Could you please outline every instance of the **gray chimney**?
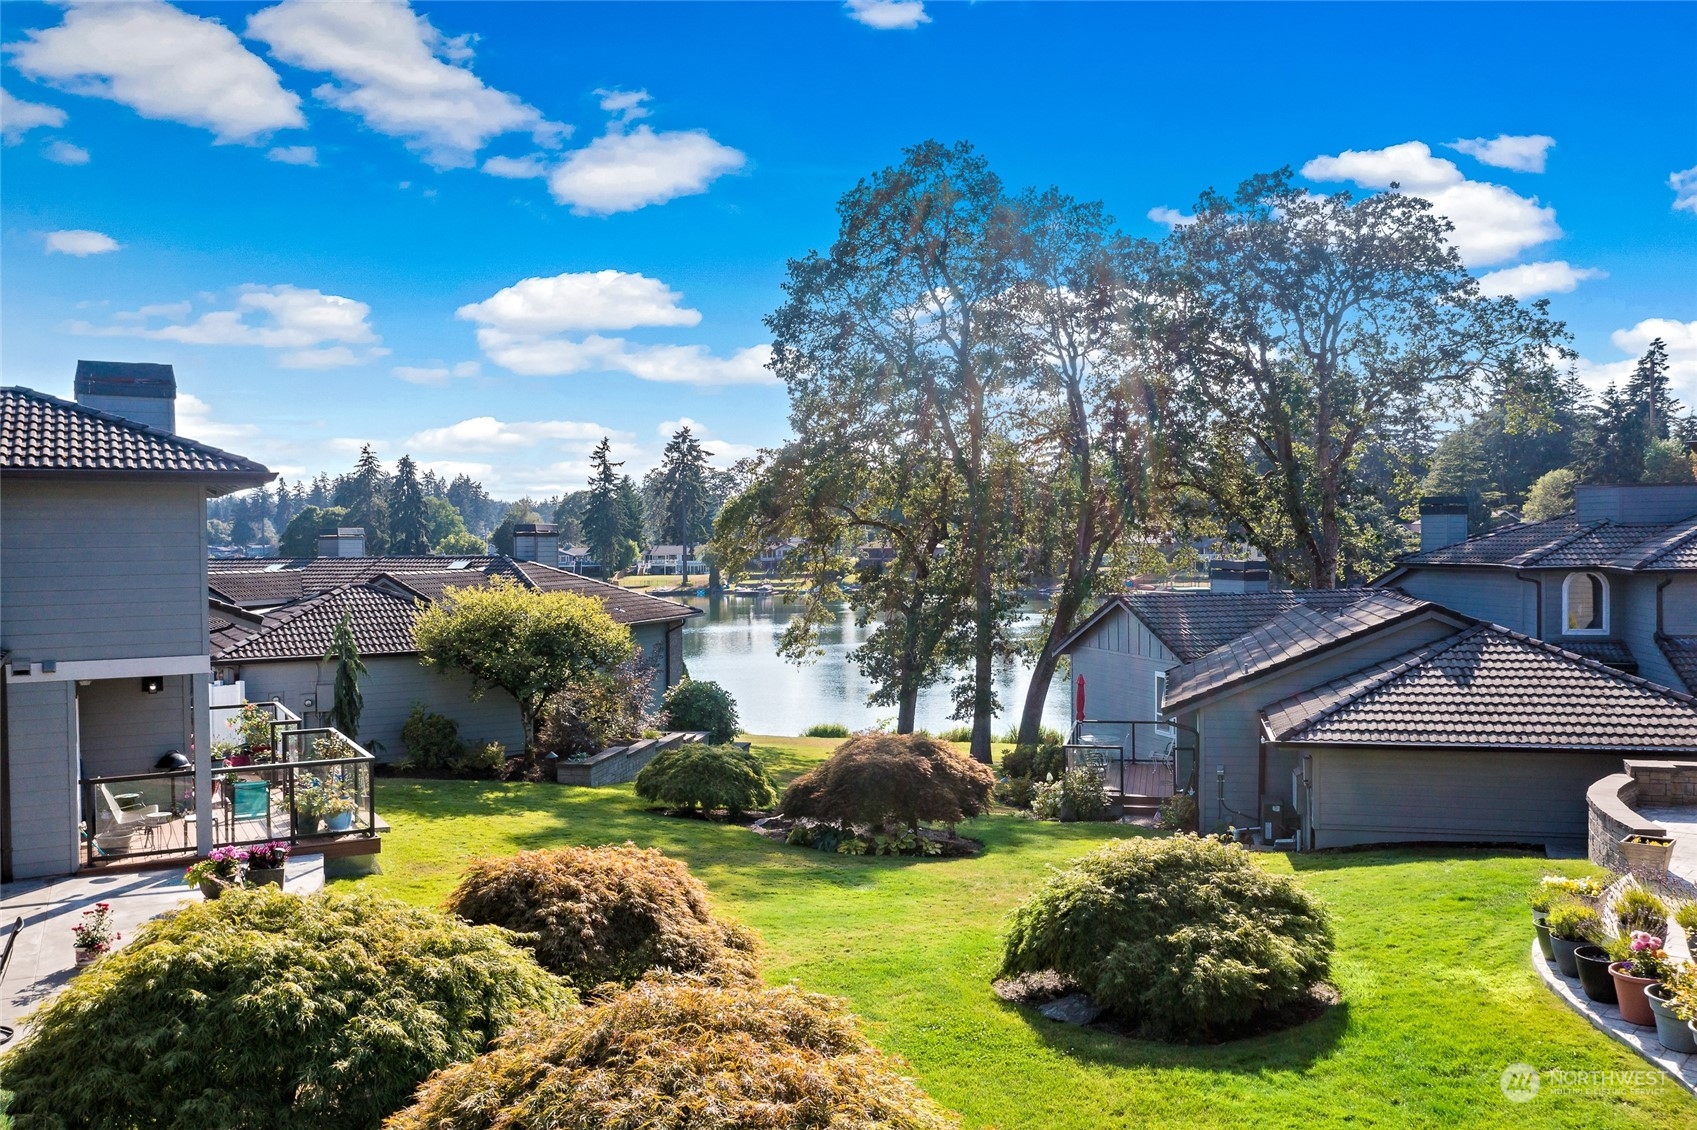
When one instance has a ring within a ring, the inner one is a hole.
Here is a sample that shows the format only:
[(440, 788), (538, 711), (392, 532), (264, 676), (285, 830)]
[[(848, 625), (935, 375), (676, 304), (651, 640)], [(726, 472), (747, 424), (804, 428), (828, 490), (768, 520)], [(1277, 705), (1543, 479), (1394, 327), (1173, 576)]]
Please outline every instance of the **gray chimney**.
[(318, 556), (322, 558), (357, 558), (365, 556), (365, 530), (361, 527), (330, 529), (320, 533), (318, 540)]
[(1469, 502), (1465, 495), (1434, 495), (1422, 497), (1419, 502), (1420, 524), (1420, 552), (1429, 552), (1466, 540), (1468, 536)]
[(114, 414), (150, 428), (174, 434), (176, 386), (173, 368), (170, 364), (114, 362), (78, 360), (74, 385), (76, 403), (85, 407)]
[(1575, 510), (1577, 520), (1581, 525), (1603, 520), (1624, 524), (1670, 524), (1697, 516), (1697, 484), (1676, 483), (1672, 484), (1582, 484), (1575, 487)]
[(548, 523), (524, 523), (515, 525), (513, 534), (514, 560), (531, 561), (557, 567), (559, 563), (558, 527)]
[(1213, 560), (1209, 568), (1209, 587), (1211, 592), (1240, 594), (1247, 593), (1263, 593), (1269, 591), (1269, 570), (1266, 560)]

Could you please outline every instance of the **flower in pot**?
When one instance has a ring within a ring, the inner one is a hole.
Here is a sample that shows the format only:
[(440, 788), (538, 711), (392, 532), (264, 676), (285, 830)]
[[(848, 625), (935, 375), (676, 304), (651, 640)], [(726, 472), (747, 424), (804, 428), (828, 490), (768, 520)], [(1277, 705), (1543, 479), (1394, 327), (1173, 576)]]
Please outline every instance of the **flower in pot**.
[(246, 703), (240, 712), (229, 719), (227, 725), (240, 736), (242, 743), (250, 753), (269, 753), (272, 743), (271, 730), (273, 719), (271, 713), (257, 704)]
[(247, 853), (234, 847), (224, 846), (215, 848), (205, 858), (198, 860), (186, 870), (184, 877), (185, 884), (198, 885), (205, 898), (216, 899), (227, 889), (242, 885), (242, 870), (247, 858)]
[(1625, 887), (1616, 897), (1610, 909), (1621, 937), (1626, 938), (1637, 932), (1652, 934), (1665, 938), (1668, 922), (1668, 908), (1664, 901), (1651, 892), (1633, 884)]
[(285, 867), (290, 848), (288, 842), (274, 841), (247, 848), (247, 881), (250, 886), (272, 885), (280, 888), (284, 887)]
[(1608, 968), (1615, 985), (1622, 1018), (1630, 1023), (1646, 1027), (1656, 1026), (1655, 1016), (1644, 991), (1670, 973), (1671, 966), (1662, 937), (1635, 930), (1628, 938), (1616, 939), (1613, 948), (1616, 959)]
[(326, 831), (346, 831), (351, 829), (353, 815), (356, 809), (356, 802), (345, 786), (327, 786), (324, 799), (324, 815)]
[(1544, 876), (1528, 897), (1534, 922), (1545, 922), (1552, 905), (1567, 898), (1582, 901), (1595, 901), (1607, 886), (1607, 879), (1595, 876), (1576, 878), (1553, 874)]
[(74, 959), (77, 966), (86, 965), (113, 948), (114, 944), (123, 937), (114, 928), (110, 904), (102, 902), (82, 912), (82, 921), (72, 926), (74, 941)]
[(1575, 899), (1566, 899), (1551, 906), (1547, 923), (1552, 948), (1557, 966), (1564, 976), (1576, 978), (1579, 974), (1574, 952), (1580, 945), (1593, 944), (1603, 937), (1602, 919), (1594, 908)]
[(1697, 1017), (1697, 968), (1690, 964), (1670, 961), (1657, 984), (1648, 985), (1644, 991), (1648, 1006), (1654, 1018), (1659, 1042), (1671, 1051), (1687, 1054), (1697, 1053), (1697, 1036), (1689, 1022)]

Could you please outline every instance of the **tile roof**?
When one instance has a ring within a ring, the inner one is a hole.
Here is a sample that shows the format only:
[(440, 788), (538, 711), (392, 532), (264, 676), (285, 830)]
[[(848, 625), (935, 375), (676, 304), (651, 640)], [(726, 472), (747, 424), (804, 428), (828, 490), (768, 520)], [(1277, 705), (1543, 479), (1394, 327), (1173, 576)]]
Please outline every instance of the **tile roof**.
[(1638, 669), (1637, 659), (1625, 643), (1613, 640), (1605, 640), (1589, 642), (1568, 640), (1564, 639), (1561, 646), (1573, 653), (1629, 673), (1636, 673)]
[(209, 602), (209, 631), (213, 655), (234, 646), (249, 636), (262, 625), (263, 618), (236, 607), (213, 600)]
[(420, 606), (415, 600), (365, 584), (350, 584), (310, 596), (266, 614), (261, 628), (221, 651), (215, 644), (212, 656), (216, 662), (229, 663), (255, 660), (318, 659), (327, 651), (333, 633), (344, 616), (350, 616), (356, 644), (362, 657), (416, 653), (413, 629)]
[(1673, 636), (1657, 633), (1656, 640), (1658, 646), (1688, 691), (1697, 694), (1697, 636)]
[(0, 388), (0, 474), (50, 474), (79, 473), (164, 476), (208, 480), (226, 485), (229, 489), (259, 485), (275, 477), (265, 466), (213, 447), (147, 427), (124, 418), (24, 388)]
[(1571, 512), (1542, 522), (1518, 523), (1450, 545), (1404, 557), (1400, 566), (1499, 566), (1517, 568), (1611, 568), (1652, 571), (1697, 569), (1697, 517), (1672, 523), (1626, 524), (1602, 521), (1581, 525)]
[(1325, 743), (1454, 748), (1522, 748), (1628, 752), (1697, 752), (1697, 700), (1496, 625), (1481, 625), (1283, 700), (1261, 712), (1267, 738), (1284, 743)]
[(625, 624), (636, 624), (679, 619), (698, 614), (698, 610), (677, 602), (535, 562), (512, 562), (532, 585), (544, 591), (564, 591), (595, 597), (601, 600), (615, 620)]
[(303, 595), (302, 574), (298, 571), (224, 571), (209, 568), (209, 590), (221, 601), (241, 608), (272, 607), (299, 599)]
[(1306, 606), (1324, 611), (1356, 603), (1381, 590), (1337, 589), (1329, 590), (1287, 590), (1262, 593), (1166, 592), (1140, 592), (1117, 595), (1109, 604), (1124, 607), (1154, 633), (1181, 662), (1190, 663), (1298, 606)]
[(1212, 692), (1420, 614), (1439, 609), (1436, 605), (1410, 597), (1394, 589), (1356, 590), (1357, 600), (1339, 607), (1297, 605), (1196, 660), (1169, 671), (1164, 710), (1179, 709)]

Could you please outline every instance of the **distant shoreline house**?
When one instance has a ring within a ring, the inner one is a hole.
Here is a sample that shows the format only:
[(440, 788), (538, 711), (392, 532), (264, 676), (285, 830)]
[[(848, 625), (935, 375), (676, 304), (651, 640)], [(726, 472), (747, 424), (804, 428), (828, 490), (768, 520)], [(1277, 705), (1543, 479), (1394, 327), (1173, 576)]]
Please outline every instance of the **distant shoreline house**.
[(1129, 592), (1108, 600), (1059, 646), (1083, 681), (1091, 718), (1160, 723), (1188, 740), (1176, 761), (1180, 784), (1195, 789), (1202, 829), (1218, 824), (1299, 829), (1301, 846), (1320, 848), (1384, 842), (1459, 841), (1543, 844), (1553, 852), (1583, 852), (1587, 833), (1585, 789), (1629, 758), (1697, 757), (1697, 561), (1697, 485), (1580, 486), (1575, 513), (1468, 538), (1464, 500), (1435, 499), (1422, 508), (1422, 548), (1369, 588), (1318, 591), (1268, 591), (1264, 572), (1240, 571), (1221, 578), (1223, 592)]
[(311, 724), (328, 716), (333, 696), (334, 664), (321, 662), (335, 627), (347, 615), (368, 674), (360, 680), (364, 705), (358, 737), (384, 760), (397, 760), (406, 754), (399, 734), (415, 703), (456, 720), (467, 741), (498, 741), (515, 751), (523, 747), (524, 735), (517, 702), (507, 692), (491, 687), (474, 702), (471, 679), (462, 672), (422, 666), (412, 632), (419, 612), (449, 589), (487, 584), (499, 576), (530, 589), (588, 595), (601, 601), (614, 620), (627, 626), (654, 671), (654, 704), (683, 677), (682, 627), (696, 609), (541, 563), (558, 558), (552, 537), (515, 537), (515, 556), (363, 556), (363, 530), (349, 529), (323, 535), (317, 559), (212, 561), (208, 581), (213, 665), (223, 683), (241, 682), (250, 701), (279, 701)]
[(267, 483), (274, 474), (256, 462), (174, 435), (175, 378), (170, 366), (79, 361), (75, 403), (23, 388), (0, 389), (0, 818), (0, 880), (59, 875), (77, 871), (83, 850), (82, 782), (86, 777), (145, 772), (174, 750), (206, 769), (210, 729), (210, 672), (206, 524), (208, 498)]

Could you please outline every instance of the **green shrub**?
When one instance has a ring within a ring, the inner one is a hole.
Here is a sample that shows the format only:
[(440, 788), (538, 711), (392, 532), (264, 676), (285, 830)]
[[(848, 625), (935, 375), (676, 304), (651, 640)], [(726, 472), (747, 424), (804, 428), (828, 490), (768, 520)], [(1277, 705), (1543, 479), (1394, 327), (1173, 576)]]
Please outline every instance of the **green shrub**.
[(732, 742), (736, 737), (739, 727), (735, 703), (729, 694), (715, 682), (687, 679), (668, 690), (663, 701), (669, 727), (674, 730), (705, 731), (711, 744), (718, 745)]
[(564, 755), (594, 753), (613, 745), (627, 744), (646, 734), (655, 722), (652, 709), (655, 668), (639, 654), (615, 667), (574, 681), (552, 700), (542, 720), (538, 740), (541, 748)]
[(416, 768), (430, 770), (451, 770), (459, 764), (466, 751), (466, 743), (461, 740), (457, 721), (451, 717), (428, 711), (422, 703), (415, 703), (401, 731), (401, 737), (409, 765)]
[(573, 847), (523, 852), (507, 858), (475, 861), (446, 901), (449, 910), (472, 922), (497, 925), (527, 936), (541, 965), (583, 991), (610, 980), (628, 985), (651, 970), (753, 977), (755, 940), (750, 932), (714, 920), (705, 889), (681, 862), (628, 843), (621, 846)]
[(840, 1002), (791, 987), (769, 988), (751, 984), (713, 986), (675, 978), (652, 978), (562, 1020), (535, 1018), (512, 1031), (483, 1057), (440, 1073), (420, 1089), (415, 1105), (391, 1119), (387, 1130), (760, 1130), (947, 1130), (958, 1123), (903, 1076), (905, 1067), (871, 1046)]
[(1157, 821), (1159, 827), (1163, 830), (1177, 832), (1195, 830), (1198, 816), (1197, 803), (1195, 797), (1185, 794), (1175, 794), (1162, 801), (1159, 807)]
[(1014, 808), (1027, 809), (1031, 807), (1035, 793), (1035, 784), (1031, 779), (1023, 777), (1006, 777), (997, 782), (992, 793), (993, 799), (997, 802)]
[(1689, 934), (1697, 933), (1697, 902), (1687, 902), (1680, 905), (1673, 915), (1673, 920)]
[(808, 728), (802, 735), (803, 737), (820, 738), (847, 738), (850, 732), (847, 726), (839, 723), (819, 723)]
[(1110, 810), (1110, 802), (1101, 774), (1088, 766), (1066, 770), (1058, 780), (1046, 780), (1035, 783), (1031, 809), (1038, 819), (1068, 821), (1095, 821), (1107, 818)]
[(972, 736), (972, 728), (968, 725), (958, 725), (941, 731), (935, 735), (939, 740), (954, 743), (970, 743)]
[(1556, 903), (1565, 899), (1573, 899), (1584, 902), (1594, 901), (1601, 895), (1610, 880), (1605, 877), (1594, 877), (1572, 878), (1560, 875), (1545, 875), (1527, 898), (1532, 909), (1547, 912)]
[(1181, 834), (1172, 838), (1122, 840), (1102, 846), (1047, 882), (1032, 900), (1014, 912), (999, 976), (1053, 971), (1077, 983), (1096, 1001), (1154, 1038), (1191, 1039), (1230, 1032), (1267, 1010), (1283, 1009), (1305, 999), (1311, 985), (1327, 976), (1333, 939), (1321, 906), (1290, 877), (1267, 873), (1239, 846)]
[(1652, 893), (1638, 886), (1627, 886), (1614, 900), (1612, 912), (1619, 931), (1624, 936), (1628, 936), (1634, 931), (1641, 931), (1665, 938), (1668, 919), (1668, 909), (1664, 901)]
[(642, 798), (685, 809), (727, 810), (733, 814), (770, 807), (776, 800), (776, 791), (760, 756), (736, 746), (685, 742), (660, 752), (636, 775), (634, 792)]
[(0, 1064), (0, 1073), (16, 1096), (13, 1112), (25, 1126), (374, 1128), (433, 1071), (483, 1052), (523, 1009), (564, 1009), (571, 994), (498, 930), (471, 927), (435, 912), (364, 894), (319, 893), (304, 898), (261, 887), (187, 905), (174, 915), (147, 924), (127, 946), (97, 961), (35, 1015), (31, 1034)]
[(1601, 917), (1594, 908), (1584, 903), (1573, 900), (1557, 902), (1550, 910), (1546, 925), (1553, 937), (1572, 942), (1599, 942), (1605, 937), (1605, 931)]
[(844, 825), (898, 822), (917, 832), (922, 821), (935, 821), (951, 825), (986, 812), (995, 781), (988, 767), (957, 753), (951, 745), (928, 735), (867, 733), (846, 741), (828, 760), (790, 783), (778, 806), (785, 816), (835, 822)]
[[(1063, 744), (1063, 739), (1061, 733), (1052, 727), (1040, 726), (1038, 733), (1038, 746), (1059, 746)], [(1019, 741), (1018, 726), (1016, 723), (994, 740), (998, 742), (1011, 745), (1017, 745)]]
[(1059, 780), (1067, 770), (1066, 752), (1058, 742), (1052, 745), (1018, 747), (1005, 754), (1002, 761), (1002, 769), (1007, 775), (1027, 777), (1035, 781), (1050, 779)]

